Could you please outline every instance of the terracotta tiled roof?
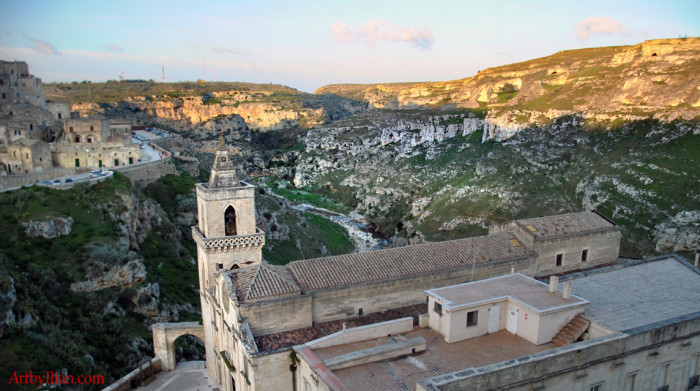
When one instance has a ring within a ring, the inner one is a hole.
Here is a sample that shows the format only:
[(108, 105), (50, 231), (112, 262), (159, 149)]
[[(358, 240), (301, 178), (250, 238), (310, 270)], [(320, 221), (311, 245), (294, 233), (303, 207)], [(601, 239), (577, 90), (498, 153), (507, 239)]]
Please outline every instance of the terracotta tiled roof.
[(502, 232), (497, 234), (436, 243), (411, 246), (376, 251), (297, 261), (290, 263), (289, 267), (305, 291), (319, 290), (375, 281), (386, 280), (458, 268), (470, 265), (529, 256), (535, 253), (510, 232)]
[(537, 239), (544, 239), (565, 236), (575, 234), (579, 234), (607, 229), (615, 229), (614, 224), (597, 213), (593, 212), (582, 212), (550, 216), (520, 220), (515, 221), (523, 227), (525, 231), (530, 233)]
[(284, 267), (275, 267), (267, 265), (259, 265), (238, 270), (232, 277), (237, 293), (239, 301), (244, 302), (248, 302), (266, 298), (271, 298), (285, 296), (292, 294), (300, 294), (301, 290), (294, 281), (292, 276), (288, 269)]

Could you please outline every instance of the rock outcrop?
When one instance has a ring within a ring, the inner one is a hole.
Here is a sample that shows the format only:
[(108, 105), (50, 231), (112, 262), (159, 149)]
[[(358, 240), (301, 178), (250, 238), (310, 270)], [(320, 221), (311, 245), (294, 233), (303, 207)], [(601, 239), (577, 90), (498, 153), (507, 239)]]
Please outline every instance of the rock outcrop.
[(146, 278), (146, 270), (144, 264), (138, 259), (129, 262), (124, 265), (115, 266), (104, 272), (100, 266), (93, 268), (94, 277), (84, 281), (76, 282), (71, 284), (70, 289), (75, 292), (91, 292), (109, 288), (122, 288), (129, 287), (135, 284), (144, 282)]
[(44, 220), (36, 221), (30, 221), (22, 224), (26, 227), (25, 233), (29, 238), (33, 238), (41, 236), (47, 239), (52, 239), (68, 235), (70, 234), (72, 227), (74, 221), (72, 217), (48, 217)]

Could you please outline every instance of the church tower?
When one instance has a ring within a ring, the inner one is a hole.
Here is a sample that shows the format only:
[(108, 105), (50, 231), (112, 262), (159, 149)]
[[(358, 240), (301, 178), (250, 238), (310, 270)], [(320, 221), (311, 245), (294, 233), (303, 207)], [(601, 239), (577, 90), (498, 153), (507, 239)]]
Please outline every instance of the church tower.
[(254, 186), (238, 180), (237, 173), (222, 135), (220, 139), (208, 183), (196, 184), (198, 216), (198, 225), (191, 228), (193, 237), (197, 245), (200, 290), (203, 294), (213, 285), (216, 272), (223, 269), (233, 269), (261, 263), (262, 257), (262, 249), (265, 238), (264, 232), (256, 227), (254, 196)]

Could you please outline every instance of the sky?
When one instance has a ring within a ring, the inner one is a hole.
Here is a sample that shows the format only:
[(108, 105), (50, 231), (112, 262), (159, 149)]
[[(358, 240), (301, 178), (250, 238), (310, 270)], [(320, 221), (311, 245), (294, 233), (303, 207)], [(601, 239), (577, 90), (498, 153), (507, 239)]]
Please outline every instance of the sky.
[(650, 39), (700, 36), (700, 1), (559, 0), (555, 1), (520, 0), (402, 1), (363, 0), (341, 1), (264, 1), (211, 0), (201, 1), (156, 0), (84, 1), (62, 0), (0, 0), (0, 59), (27, 61), (31, 73), (46, 82), (90, 80), (94, 82), (119, 79), (121, 72), (128, 79), (161, 79), (164, 66), (166, 81), (236, 81), (283, 84), (309, 93), (324, 85), (340, 83), (378, 83), (452, 80), (473, 76), (479, 70), (550, 55), (562, 50), (592, 47), (636, 44)]

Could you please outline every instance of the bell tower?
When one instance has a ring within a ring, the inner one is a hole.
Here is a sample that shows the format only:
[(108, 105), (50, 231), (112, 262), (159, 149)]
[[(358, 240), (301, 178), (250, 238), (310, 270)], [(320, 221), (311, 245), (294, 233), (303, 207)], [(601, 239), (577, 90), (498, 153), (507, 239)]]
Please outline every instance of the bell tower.
[(214, 284), (214, 276), (217, 271), (224, 269), (233, 269), (261, 263), (265, 236), (264, 232), (256, 227), (254, 196), (255, 186), (238, 180), (237, 172), (231, 160), (231, 155), (221, 135), (208, 183), (196, 184), (198, 216), (198, 225), (192, 228), (192, 234), (197, 246), (200, 283), (200, 291), (204, 292)]

